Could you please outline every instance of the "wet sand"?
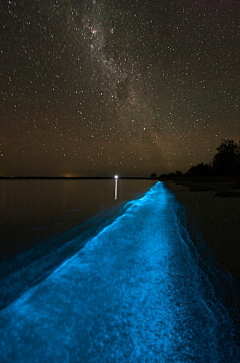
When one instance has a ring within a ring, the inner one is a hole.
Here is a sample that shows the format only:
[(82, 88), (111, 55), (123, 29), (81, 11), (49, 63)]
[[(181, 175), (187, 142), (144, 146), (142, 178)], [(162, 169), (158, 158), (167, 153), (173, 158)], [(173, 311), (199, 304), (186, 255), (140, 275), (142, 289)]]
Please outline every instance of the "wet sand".
[(185, 185), (179, 185), (172, 181), (167, 181), (165, 184), (167, 188), (173, 192), (181, 204), (185, 206), (188, 214), (192, 215), (198, 228), (200, 229), (205, 241), (213, 253), (216, 260), (231, 273), (234, 278), (240, 283), (240, 198), (236, 196), (237, 191), (234, 192), (235, 196), (230, 197), (216, 196), (216, 190), (200, 191), (193, 191)]

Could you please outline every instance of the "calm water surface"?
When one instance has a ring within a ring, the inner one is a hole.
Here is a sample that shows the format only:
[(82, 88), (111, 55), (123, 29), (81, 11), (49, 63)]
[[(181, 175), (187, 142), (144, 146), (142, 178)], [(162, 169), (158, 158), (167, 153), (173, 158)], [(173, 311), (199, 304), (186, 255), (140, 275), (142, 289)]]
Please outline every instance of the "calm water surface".
[(155, 182), (151, 180), (118, 180), (118, 195), (115, 201), (115, 180), (92, 180), (0, 180), (0, 187), (0, 308), (6, 306), (34, 284), (48, 275), (69, 256), (81, 249), (88, 240), (95, 235), (106, 225), (111, 223), (117, 215), (123, 213), (126, 202), (137, 198), (147, 191)]
[(154, 183), (154, 181), (148, 180), (118, 180), (118, 193), (117, 200), (114, 199), (114, 180), (2, 180), (0, 183), (0, 217), (1, 239), (1, 259), (12, 256), (33, 246), (37, 243), (42, 243), (52, 237), (60, 234), (74, 227), (79, 225), (103, 210), (107, 210), (112, 207), (118, 208), (125, 201), (137, 198), (139, 194), (144, 192), (150, 188)]
[[(5, 278), (0, 283), (0, 296), (5, 303), (5, 309), (0, 311), (0, 361), (8, 363), (78, 363), (224, 363), (240, 363), (239, 334), (239, 297), (236, 282), (229, 273), (217, 269), (210, 253), (199, 232), (187, 217), (185, 209), (161, 182), (157, 183), (141, 197), (124, 204), (123, 208), (113, 211), (108, 209), (112, 196), (112, 185), (110, 181), (105, 193), (111, 193), (109, 201), (104, 196), (98, 195), (107, 203), (101, 216), (112, 222), (95, 233), (99, 220), (99, 214), (86, 222), (88, 227), (91, 219), (95, 235), (80, 249), (82, 235), (88, 234), (89, 228), (61, 245), (59, 243), (60, 237), (34, 247), (18, 256), (14, 265), (9, 263), (8, 275), (4, 266)], [(64, 204), (59, 217), (76, 209), (76, 203)], [(77, 187), (81, 183), (74, 182), (70, 194), (78, 198)], [(190, 224), (195, 244), (188, 231)], [(96, 189), (90, 200), (97, 198)], [(132, 184), (123, 181), (122, 185)], [(39, 246), (45, 246), (42, 252)]]

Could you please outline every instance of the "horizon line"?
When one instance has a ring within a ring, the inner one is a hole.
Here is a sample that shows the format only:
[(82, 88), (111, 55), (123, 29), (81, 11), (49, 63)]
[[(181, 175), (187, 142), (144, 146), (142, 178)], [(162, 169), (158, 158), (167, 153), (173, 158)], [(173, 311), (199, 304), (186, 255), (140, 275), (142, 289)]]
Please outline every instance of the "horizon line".
[[(113, 176), (0, 176), (0, 179), (114, 179), (115, 177), (115, 175), (111, 175)], [(119, 176), (118, 174), (118, 178), (121, 179), (157, 179), (152, 177), (136, 176)]]

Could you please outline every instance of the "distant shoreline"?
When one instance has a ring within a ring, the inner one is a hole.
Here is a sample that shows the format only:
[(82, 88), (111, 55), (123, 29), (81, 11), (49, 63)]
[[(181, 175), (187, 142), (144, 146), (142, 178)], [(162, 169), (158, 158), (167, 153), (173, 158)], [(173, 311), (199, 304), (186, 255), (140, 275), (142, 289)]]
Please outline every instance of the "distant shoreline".
[[(66, 180), (77, 179), (112, 179), (116, 178), (114, 176), (108, 177), (97, 177), (99, 176), (93, 177), (43, 177), (39, 176), (33, 177), (32, 176), (28, 177), (29, 176), (24, 177), (20, 176), (14, 177), (6, 177), (0, 176), (0, 180), (3, 179), (9, 179), (13, 180), (18, 179), (62, 179)], [(150, 180), (157, 181), (157, 179), (149, 177), (129, 177), (119, 176), (118, 179), (127, 179)]]

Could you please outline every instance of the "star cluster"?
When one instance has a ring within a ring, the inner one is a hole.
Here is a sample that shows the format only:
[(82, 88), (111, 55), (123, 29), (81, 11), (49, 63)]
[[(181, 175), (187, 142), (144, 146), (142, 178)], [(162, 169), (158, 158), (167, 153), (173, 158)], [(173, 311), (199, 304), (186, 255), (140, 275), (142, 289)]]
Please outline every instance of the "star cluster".
[(3, 0), (0, 5), (1, 17), (1, 72), (0, 175), (89, 176), (105, 176), (117, 174), (129, 176), (149, 176), (154, 170), (159, 174), (177, 170), (187, 171), (194, 163), (210, 161), (223, 137), (239, 139), (239, 26), (240, 4), (233, 0), (212, 1), (202, 0), (151, 1), (137, 0), (50, 0), (46, 2), (38, 0)]

